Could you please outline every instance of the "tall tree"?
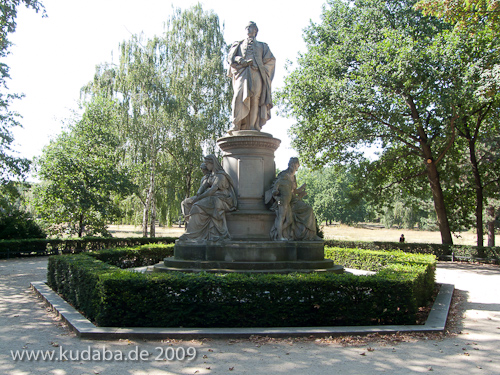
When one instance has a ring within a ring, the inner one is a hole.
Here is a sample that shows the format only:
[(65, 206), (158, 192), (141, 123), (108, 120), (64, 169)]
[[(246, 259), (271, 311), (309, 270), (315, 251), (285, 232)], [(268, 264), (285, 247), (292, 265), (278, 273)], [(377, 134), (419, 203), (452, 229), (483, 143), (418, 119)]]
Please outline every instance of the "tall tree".
[(442, 186), (443, 160), (455, 141), (457, 120), (460, 114), (457, 108), (463, 104), (464, 97), (456, 96), (454, 90), (457, 85), (470, 88), (462, 77), (453, 75), (465, 65), (453, 51), (455, 41), (448, 37), (449, 25), (433, 17), (425, 17), (413, 9), (414, 0), (397, 1), (359, 0), (351, 2), (333, 0), (328, 2), (329, 8), (324, 10), (322, 23), (310, 26), (305, 33), (309, 51), (299, 58), (299, 66), (290, 74), (280, 95), (286, 111), (298, 120), (292, 131), (295, 145), (309, 164), (348, 160), (359, 154), (361, 146), (372, 144), (379, 145), (383, 151), (374, 173), (389, 172), (381, 181), (391, 186), (400, 186), (415, 178), (426, 177), (432, 196), (443, 243), (452, 243), (451, 230)]
[[(500, 156), (497, 119), (489, 117), (493, 103), (489, 102), (481, 106), (477, 106), (475, 110), (460, 117), (459, 121), (457, 121), (457, 133), (463, 140), (464, 148), (468, 161), (467, 165), (461, 173), (468, 172), (468, 175), (463, 180), (468, 182), (469, 186), (473, 187), (475, 198), (475, 207), (474, 211), (476, 232), (477, 236), (477, 246), (484, 246), (484, 223), (483, 219), (484, 211), (484, 204), (487, 198), (493, 198), (500, 193), (491, 188), (497, 186), (499, 179), (497, 171), (500, 167), (498, 160)], [(463, 191), (467, 190), (466, 186)], [(497, 147), (490, 147), (493, 145)]]
[(45, 238), (46, 234), (39, 224), (37, 220), (33, 219), (32, 215), (27, 208), (27, 193), (30, 189), (30, 184), (25, 182), (10, 181), (0, 189), (0, 239), (15, 239), (38, 238)]
[(153, 236), (158, 202), (162, 213), (177, 219), (181, 200), (193, 193), (193, 182), (198, 175), (203, 151), (213, 151), (216, 139), (227, 129), (231, 94), (223, 63), (227, 50), (217, 14), (203, 11), (201, 4), (185, 11), (177, 9), (172, 17), (167, 21), (164, 35), (147, 40), (137, 36), (122, 44), (119, 66), (100, 66), (93, 83), (84, 88), (88, 92), (107, 92), (119, 100), (124, 110), (122, 133), (128, 147), (124, 155), (136, 172), (136, 182), (141, 187), (139, 195), (143, 209), (143, 235), (147, 236), (149, 222)]
[(16, 31), (16, 20), (19, 5), (23, 4), (27, 7), (46, 15), (43, 6), (38, 0), (2, 0), (0, 6), (0, 238), (45, 237), (44, 233), (25, 210), (21, 202), (21, 195), (18, 190), (24, 184), (15, 182), (16, 179), (24, 179), (29, 171), (30, 160), (18, 156), (12, 146), (14, 140), (11, 128), (20, 127), (20, 115), (10, 109), (12, 102), (23, 97), (24, 95), (10, 92), (7, 83), (10, 78), (9, 67), (4, 61), (5, 57), (10, 53), (11, 42), (9, 36)]
[(480, 145), (478, 154), (482, 171), (487, 170), (482, 176), (484, 177), (484, 184), (486, 200), (486, 216), (485, 214), (488, 237), (488, 241), (487, 246), (495, 246), (495, 229), (499, 227), (500, 219), (500, 136), (497, 132), (495, 136), (483, 141)]
[(132, 193), (133, 187), (125, 171), (120, 168), (119, 141), (113, 130), (117, 128), (117, 105), (110, 100), (96, 97), (93, 101), (87, 104), (82, 118), (61, 134), (45, 148), (38, 162), (38, 175), (40, 182), (34, 191), (36, 208), (52, 234), (75, 234), (79, 236), (96, 234), (107, 235), (106, 225), (121, 215), (118, 205), (120, 196)]
[(471, 180), (474, 188), (476, 205), (475, 210), (477, 241), (477, 246), (483, 246), (483, 219), (485, 195), (485, 184), (489, 185), (492, 180), (490, 171), (494, 166), (481, 163), (481, 142), (489, 143), (499, 132), (497, 111), (500, 103), (500, 56), (498, 52), (500, 45), (498, 38), (500, 34), (500, 6), (498, 2), (487, 0), (479, 0), (446, 2), (439, 0), (422, 0), (416, 4), (415, 9), (421, 9), (426, 14), (441, 18), (453, 26), (452, 30), (446, 34), (452, 48), (448, 48), (448, 56), (456, 61), (453, 74), (460, 78), (455, 80), (454, 91), (455, 97), (463, 99), (457, 107), (458, 116), (457, 127), (457, 134), (464, 139), (470, 165)]

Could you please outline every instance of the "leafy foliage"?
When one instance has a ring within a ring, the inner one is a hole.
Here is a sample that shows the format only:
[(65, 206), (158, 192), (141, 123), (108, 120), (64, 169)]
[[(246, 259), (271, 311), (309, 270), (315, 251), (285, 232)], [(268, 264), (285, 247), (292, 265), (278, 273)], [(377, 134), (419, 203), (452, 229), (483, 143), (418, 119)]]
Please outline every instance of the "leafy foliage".
[(133, 36), (131, 40), (122, 44), (119, 66), (105, 64), (98, 68), (94, 81), (85, 87), (84, 91), (92, 96), (98, 93), (115, 97), (120, 103), (123, 124), (121, 135), (126, 146), (123, 156), (125, 162), (134, 173), (134, 180), (139, 187), (136, 200), (128, 201), (127, 206), (135, 208), (138, 200), (142, 209), (143, 235), (147, 235), (147, 223), (154, 223), (158, 215), (161, 223), (170, 222), (178, 218), (181, 201), (190, 194), (201, 177), (199, 169), (203, 152), (214, 152), (216, 139), (226, 130), (229, 123), (230, 88), (223, 64), (227, 50), (218, 18), (213, 12), (204, 12), (200, 4), (186, 11), (176, 10), (174, 15), (167, 21), (165, 32), (162, 36), (146, 40), (141, 36)]
[(435, 0), (421, 0), (416, 5), (416, 9), (423, 10), (424, 14), (442, 18), (447, 22), (457, 25), (459, 30), (465, 29), (468, 32), (477, 32), (485, 28), (492, 31), (497, 34), (500, 32), (500, 3), (496, 0), (457, 0), (453, 1)]
[(107, 235), (106, 225), (120, 215), (118, 200), (121, 195), (132, 193), (134, 187), (130, 182), (126, 173), (120, 168), (117, 150), (119, 145), (118, 139), (112, 129), (118, 129), (116, 104), (107, 99), (95, 97), (93, 102), (87, 104), (83, 117), (44, 148), (42, 157), (38, 161), (38, 176), (41, 181), (35, 191), (35, 205), (52, 234), (76, 234), (80, 237), (85, 233), (89, 235), (99, 234)]
[[(10, 110), (10, 106), (14, 100), (22, 98), (23, 95), (9, 92), (7, 82), (10, 78), (9, 67), (4, 63), (0, 61), (0, 239), (4, 239), (40, 237), (45, 237), (45, 233), (24, 208), (19, 204), (20, 196), (17, 185), (12, 181), (16, 179), (24, 179), (29, 170), (30, 164), (29, 159), (18, 157), (12, 147), (14, 139), (11, 131), (13, 127), (21, 126), (19, 114)], [(37, 12), (41, 11), (43, 16), (45, 16), (43, 5), (37, 0), (4, 0), (0, 5), (0, 59), (6, 57), (12, 44), (9, 39), (9, 34), (15, 33), (18, 5), (23, 4)]]
[(336, 221), (341, 223), (350, 224), (364, 221), (366, 212), (365, 203), (359, 191), (355, 187), (355, 176), (351, 174), (348, 168), (338, 165), (315, 170), (299, 169), (297, 177), (299, 184), (307, 183), (307, 195), (303, 200), (312, 207), (319, 222), (328, 221)]
[(358, 160), (364, 145), (377, 145), (382, 149), (380, 158), (371, 164), (366, 176), (379, 191), (390, 188), (399, 190), (422, 191), (421, 184), (428, 183), (434, 203), (443, 243), (452, 243), (451, 233), (443, 184), (446, 179), (445, 158), (450, 162), (450, 151), (454, 145), (458, 123), (471, 118), (483, 107), (498, 106), (495, 95), (478, 95), (486, 90), (484, 75), (488, 73), (498, 43), (492, 40), (468, 38), (464, 35), (451, 33), (452, 26), (434, 17), (426, 17), (413, 9), (414, 1), (386, 1), (364, 0), (348, 2), (333, 0), (324, 9), (322, 23), (311, 25), (306, 31), (305, 39), (308, 44), (308, 52), (299, 58), (298, 65), (290, 74), (280, 95), (281, 107), (298, 121), (292, 129), (293, 142), (308, 165)]
[[(434, 244), (436, 243), (410, 243), (388, 242), (354, 241), (328, 240), (324, 244), (329, 247), (339, 248), (354, 249), (352, 248), (379, 251), (387, 251), (400, 250), (406, 253), (427, 254), (431, 254), (444, 261), (453, 254), (458, 257), (475, 260), (478, 258), (487, 258), (486, 261), (493, 260), (500, 261), (500, 247), (484, 247), (464, 245)], [(325, 254), (330, 254), (327, 250)]]
[(0, 186), (0, 240), (7, 239), (38, 238), (46, 238), (45, 232), (29, 211), (26, 202), (26, 193), (30, 188), (30, 183), (10, 181)]
[[(0, 240), (0, 258), (5, 258), (25, 256), (41, 256), (76, 253), (83, 252), (94, 252), (99, 250), (120, 248), (127, 247), (126, 254), (133, 254), (137, 250), (145, 251), (145, 255), (149, 251), (152, 257), (155, 256), (159, 261), (165, 257), (174, 255), (171, 246), (164, 246), (164, 244), (173, 244), (177, 238), (169, 237), (143, 238), (143, 237), (124, 238), (98, 237), (83, 237), (85, 238), (53, 239), (34, 239), (12, 240)], [(145, 257), (141, 257), (141, 261), (144, 261)], [(121, 254), (118, 252), (112, 254)], [(158, 256), (163, 257), (158, 259)]]
[(147, 266), (156, 264), (162, 261), (167, 257), (173, 256), (174, 252), (174, 243), (168, 244), (149, 244), (132, 247), (119, 247), (112, 249), (106, 249), (96, 252), (89, 253), (90, 256), (94, 258), (123, 269), (137, 267)]
[[(500, 30), (500, 9), (498, 1), (482, 0), (464, 0), (452, 1), (430, 0), (421, 0), (414, 7), (423, 11), (425, 15), (430, 15), (440, 18), (454, 26), (450, 37), (456, 38), (455, 53), (468, 62), (464, 77), (481, 84), (473, 90), (474, 85), (464, 86), (469, 95), (469, 100), (464, 105), (469, 107), (461, 117), (457, 125), (457, 134), (465, 140), (464, 147), (467, 151), (469, 162), (467, 167), (469, 174), (465, 179), (464, 190), (470, 190), (475, 202), (475, 216), (478, 247), (483, 245), (483, 220), (484, 210), (483, 205), (486, 199), (490, 198), (492, 180), (490, 171), (495, 171), (497, 166), (481, 164), (482, 157), (481, 144), (487, 143), (498, 134), (498, 111), (500, 79), (500, 63), (498, 49), (498, 38)], [(473, 47), (473, 51), (463, 51)]]

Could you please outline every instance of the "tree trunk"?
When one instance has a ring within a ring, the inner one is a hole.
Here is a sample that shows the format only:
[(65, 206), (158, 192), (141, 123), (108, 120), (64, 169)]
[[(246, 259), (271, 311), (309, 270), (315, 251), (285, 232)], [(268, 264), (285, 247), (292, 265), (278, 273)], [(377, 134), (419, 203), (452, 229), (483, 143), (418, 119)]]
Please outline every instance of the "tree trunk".
[(143, 213), (142, 228), (142, 235), (143, 237), (147, 237), (148, 235), (148, 223), (149, 209), (149, 205), (147, 199), (146, 202), (144, 205)]
[(480, 174), (478, 168), (478, 164), (475, 152), (475, 141), (469, 138), (469, 144), (470, 160), (475, 183), (476, 199), (476, 207), (475, 212), (476, 220), (477, 246), (483, 246), (484, 244), (483, 214), (483, 203), (484, 199), (483, 194), (483, 187)]
[(83, 224), (84, 218), (83, 212), (81, 215), (80, 213), (79, 220), (78, 236), (80, 239), (83, 235), (84, 227), (84, 222)]
[[(150, 206), (151, 208), (154, 189), (154, 173), (155, 172), (151, 171), (150, 180), (150, 184), (147, 195), (145, 205), (144, 203), (143, 220), (142, 225), (143, 237), (147, 237), (148, 235), (148, 229)], [(154, 221), (153, 224), (151, 225), (154, 225)]]
[(411, 115), (416, 125), (418, 137), (423, 155), (425, 159), (427, 174), (432, 194), (439, 227), (443, 244), (453, 244), (453, 242), (445, 205), (444, 198), (436, 163), (433, 157), (433, 154), (429, 144), (427, 135), (422, 125), (420, 117), (416, 106), (411, 96), (407, 96), (405, 99), (411, 111)]
[(186, 198), (190, 197), (191, 188), (192, 182), (192, 171), (186, 174), (185, 195), (184, 193), (185, 197)]
[(150, 210), (151, 216), (150, 233), (150, 237), (155, 237), (155, 233), (156, 215), (156, 204), (155, 199), (152, 199), (151, 202), (151, 212)]
[(489, 220), (487, 224), (488, 230), (488, 246), (490, 247), (494, 247), (495, 245), (495, 228), (496, 214), (496, 210), (494, 206), (490, 205), (487, 210), (488, 212)]
[(440, 183), (439, 174), (437, 170), (436, 166), (432, 160), (428, 158), (427, 163), (427, 173), (433, 197), (434, 205), (437, 216), (438, 224), (440, 231), (443, 244), (453, 244), (453, 241), (450, 228), (445, 205), (444, 201), (444, 197)]

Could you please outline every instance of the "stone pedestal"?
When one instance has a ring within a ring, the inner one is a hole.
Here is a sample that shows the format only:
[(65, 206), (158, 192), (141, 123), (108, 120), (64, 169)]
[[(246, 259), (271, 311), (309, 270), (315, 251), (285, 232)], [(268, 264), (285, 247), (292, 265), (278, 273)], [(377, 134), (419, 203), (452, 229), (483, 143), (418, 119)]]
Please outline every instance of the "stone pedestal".
[(238, 210), (266, 210), (264, 203), (264, 192), (270, 188), (275, 176), (276, 170), (274, 158), (274, 153), (278, 148), (281, 142), (279, 139), (274, 138), (271, 134), (247, 130), (249, 131), (233, 131), (232, 135), (220, 138), (217, 142), (222, 151), (224, 151), (222, 164), (225, 170), (232, 178), (235, 184), (238, 196)]
[(222, 165), (226, 173), (232, 178), (238, 201), (237, 211), (226, 212), (226, 221), (231, 240), (213, 243), (209, 242), (191, 242), (180, 240), (176, 241), (173, 256), (154, 266), (154, 272), (168, 272), (172, 271), (197, 272), (201, 271), (222, 273), (231, 272), (274, 273), (305, 272), (326, 272), (343, 273), (343, 267), (333, 264), (332, 260), (324, 259), (324, 241), (271, 241), (270, 234), (276, 215), (266, 207), (264, 197), (266, 191), (270, 189), (276, 176), (274, 153), (282, 142), (270, 134), (256, 131), (246, 130), (233, 132), (227, 136), (218, 139), (218, 145), (224, 153)]
[(326, 272), (333, 273), (343, 273), (343, 266), (334, 265), (332, 260), (324, 258), (324, 241), (285, 241), (281, 242), (271, 241), (226, 241), (222, 243), (195, 243), (176, 241), (173, 257), (165, 258), (164, 262), (154, 266), (154, 272), (180, 271), (185, 272), (204, 272), (223, 273), (231, 272), (254, 273)]
[(233, 178), (238, 198), (238, 211), (226, 214), (228, 229), (233, 240), (270, 240), (270, 231), (276, 215), (268, 209), (264, 202), (264, 192), (270, 188), (275, 177), (275, 168), (274, 153), (278, 148), (281, 142), (270, 134), (256, 131), (246, 130), (248, 131), (234, 131), (231, 135), (218, 139), (218, 145), (224, 151), (222, 164), (225, 171)]

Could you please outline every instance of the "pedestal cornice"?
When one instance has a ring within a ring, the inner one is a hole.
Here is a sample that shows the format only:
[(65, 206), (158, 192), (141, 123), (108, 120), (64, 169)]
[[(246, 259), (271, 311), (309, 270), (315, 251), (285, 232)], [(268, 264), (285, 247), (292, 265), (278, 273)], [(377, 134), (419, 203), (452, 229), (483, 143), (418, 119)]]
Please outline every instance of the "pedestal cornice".
[(281, 141), (270, 134), (256, 131), (233, 131), (229, 136), (222, 137), (217, 140), (218, 146), (225, 152), (235, 149), (266, 149), (276, 151), (280, 145)]

